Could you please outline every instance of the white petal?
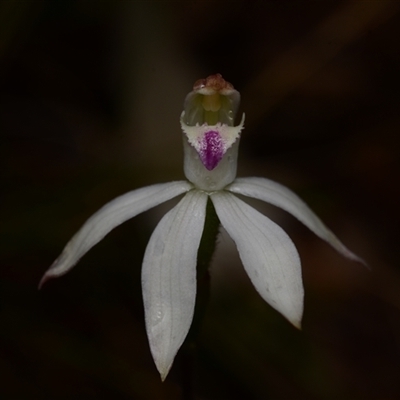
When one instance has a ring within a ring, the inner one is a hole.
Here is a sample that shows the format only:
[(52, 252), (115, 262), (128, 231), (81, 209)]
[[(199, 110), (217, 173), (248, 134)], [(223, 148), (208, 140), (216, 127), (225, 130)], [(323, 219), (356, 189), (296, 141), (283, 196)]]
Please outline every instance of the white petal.
[(339, 240), (323, 223), (316, 215), (296, 194), (286, 187), (276, 182), (263, 178), (250, 177), (246, 178), (241, 178), (237, 179), (225, 189), (232, 192), (262, 200), (281, 208), (290, 213), (305, 225), (313, 232), (322, 239), (329, 243), (336, 250), (347, 258), (366, 264), (363, 260), (345, 247)]
[(142, 280), (146, 327), (148, 337), (153, 358), (163, 381), (168, 373), (177, 352), (186, 337), (193, 318), (196, 292), (196, 265), (198, 249), (204, 226), (206, 205), (208, 196), (202, 191), (194, 190), (187, 193), (180, 203), (163, 217), (153, 233), (150, 240), (145, 253), (142, 270)]
[(89, 218), (81, 228), (68, 243), (61, 254), (55, 261), (43, 277), (39, 285), (39, 289), (49, 278), (57, 277), (66, 273), (78, 262), (81, 257), (103, 238), (113, 229), (117, 226), (139, 214), (166, 201), (171, 199), (191, 189), (192, 185), (185, 181), (180, 181), (154, 185), (129, 192), (116, 198), (108, 203)]
[(241, 200), (228, 192), (215, 192), (211, 197), (221, 223), (236, 244), (245, 269), (255, 287), (264, 300), (288, 319), (295, 327), (300, 327), (303, 309), (303, 302), (304, 292), (302, 282), (300, 260), (296, 248), (287, 234), (276, 224)]

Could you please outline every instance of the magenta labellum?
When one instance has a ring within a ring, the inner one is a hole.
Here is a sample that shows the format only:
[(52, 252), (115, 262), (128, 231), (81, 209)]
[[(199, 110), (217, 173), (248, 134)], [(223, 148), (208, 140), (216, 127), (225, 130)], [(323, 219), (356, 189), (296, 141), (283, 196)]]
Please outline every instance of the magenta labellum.
[(199, 152), (200, 157), (203, 164), (208, 170), (213, 170), (217, 166), (219, 162), (222, 158), (224, 154), (223, 144), (220, 136), (218, 132), (212, 130), (205, 133), (203, 140), (201, 144), (201, 149)]
[(241, 123), (237, 126), (229, 126), (220, 123), (211, 126), (206, 123), (202, 125), (188, 126), (184, 121), (184, 112), (181, 117), (181, 127), (187, 138), (190, 145), (195, 149), (199, 156), (202, 163), (207, 170), (212, 170), (217, 166), (224, 156), (227, 151), (235, 142), (240, 137), (240, 133), (243, 128), (244, 120), (244, 114)]

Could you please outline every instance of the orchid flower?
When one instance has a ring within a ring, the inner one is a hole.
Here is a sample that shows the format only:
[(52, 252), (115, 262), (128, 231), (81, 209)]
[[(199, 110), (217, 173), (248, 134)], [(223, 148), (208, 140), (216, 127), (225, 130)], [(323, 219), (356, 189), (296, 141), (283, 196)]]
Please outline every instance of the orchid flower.
[(362, 262), (360, 258), (347, 249), (296, 194), (280, 184), (270, 180), (256, 177), (236, 178), (236, 172), (239, 142), (244, 123), (244, 114), (239, 125), (233, 125), (241, 95), (218, 74), (196, 82), (192, 91), (188, 94), (180, 121), (183, 133), (184, 157), (184, 172), (187, 180), (154, 185), (134, 190), (116, 198), (104, 206), (85, 222), (42, 278), (40, 286), (47, 280), (67, 273), (79, 260), (87, 252), (113, 229), (127, 220), (149, 209), (180, 195), (185, 194), (178, 204), (161, 219), (151, 236), (145, 252), (142, 268), (142, 283), (146, 329), (152, 355), (162, 379), (166, 377), (192, 323), (196, 296), (196, 269), (198, 250), (205, 222), (207, 200), (211, 199), (219, 220), (236, 245), (243, 265), (251, 281), (262, 298), (295, 326), (300, 327), (303, 310), (303, 288), (299, 255), (291, 239), (278, 225), (237, 197), (236, 194), (262, 200), (281, 208), (290, 213), (345, 257)]

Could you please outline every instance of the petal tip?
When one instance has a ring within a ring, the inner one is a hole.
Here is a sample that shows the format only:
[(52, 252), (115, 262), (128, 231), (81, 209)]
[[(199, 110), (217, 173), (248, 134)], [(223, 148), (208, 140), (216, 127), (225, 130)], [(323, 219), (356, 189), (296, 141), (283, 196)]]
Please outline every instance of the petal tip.
[(364, 265), (367, 269), (371, 270), (371, 268), (365, 260), (357, 255), (346, 248), (345, 247), (345, 251), (342, 252), (343, 255), (350, 260)]
[(293, 314), (293, 312), (289, 313), (291, 314), (289, 316), (287, 312), (285, 314), (282, 310), (278, 310), (294, 327), (301, 331), (302, 329), (302, 323), (303, 307), (301, 307), (301, 311), (298, 310), (298, 311)]
[(170, 364), (166, 366), (164, 364), (163, 366), (159, 365), (156, 364), (157, 369), (160, 375), (161, 381), (164, 382), (167, 377), (172, 366), (172, 361)]
[(167, 376), (169, 371), (168, 371), (164, 373), (160, 373), (161, 381), (164, 382)]
[(359, 263), (364, 265), (367, 269), (371, 270), (371, 267), (365, 260), (358, 256), (354, 254), (352, 254), (351, 260)]
[(46, 282), (54, 278), (60, 277), (61, 276), (67, 273), (76, 263), (69, 263), (69, 265), (65, 262), (66, 256), (66, 252), (64, 249), (64, 251), (53, 263), (50, 267), (45, 273), (39, 283), (38, 288), (40, 290)]
[(43, 286), (50, 278), (46, 273), (41, 279), (38, 286), (38, 290), (40, 290)]
[(57, 274), (52, 273), (52, 271), (50, 268), (43, 276), (40, 281), (38, 286), (38, 290), (39, 290), (43, 287), (45, 283), (54, 278), (58, 276)]
[(296, 321), (290, 321), (294, 327), (301, 331), (302, 331), (302, 321), (300, 320)]

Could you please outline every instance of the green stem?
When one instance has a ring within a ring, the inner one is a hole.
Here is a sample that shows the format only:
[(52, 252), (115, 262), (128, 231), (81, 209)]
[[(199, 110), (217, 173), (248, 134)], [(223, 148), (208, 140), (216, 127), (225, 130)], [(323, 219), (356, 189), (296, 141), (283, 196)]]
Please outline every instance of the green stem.
[(206, 211), (206, 216), (204, 229), (200, 243), (197, 258), (197, 288), (196, 303), (194, 317), (188, 336), (189, 340), (197, 337), (201, 329), (201, 325), (210, 296), (210, 274), (209, 267), (216, 247), (220, 224), (219, 220), (214, 207), (212, 201), (208, 199)]
[(197, 346), (197, 339), (201, 329), (201, 324), (205, 314), (206, 308), (208, 304), (210, 295), (210, 278), (209, 267), (216, 247), (220, 224), (219, 220), (214, 207), (212, 201), (208, 198), (206, 213), (205, 225), (200, 244), (197, 257), (197, 288), (196, 303), (193, 321), (182, 351), (182, 377), (183, 383), (182, 387), (184, 400), (190, 400), (194, 398), (193, 387), (193, 375), (195, 355)]

